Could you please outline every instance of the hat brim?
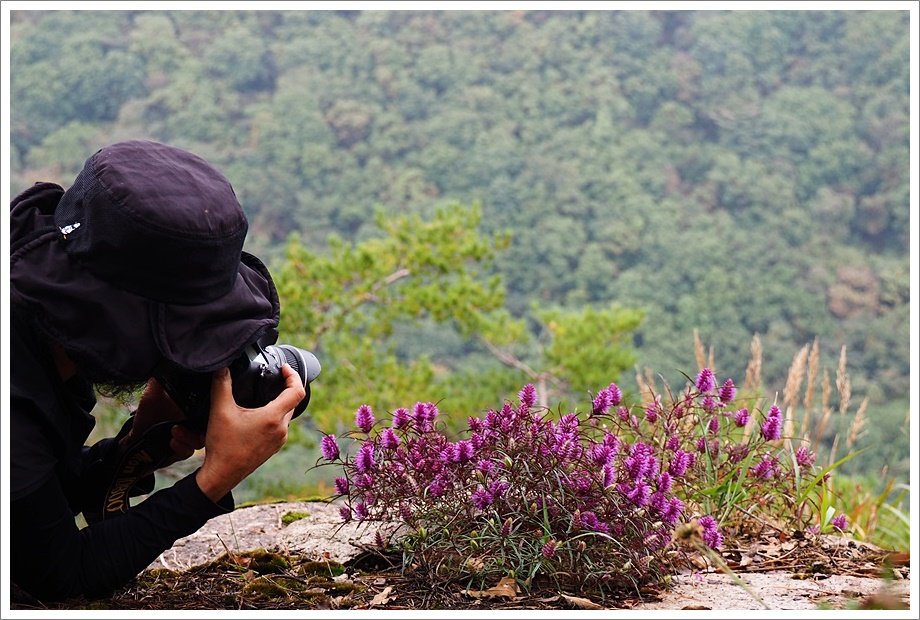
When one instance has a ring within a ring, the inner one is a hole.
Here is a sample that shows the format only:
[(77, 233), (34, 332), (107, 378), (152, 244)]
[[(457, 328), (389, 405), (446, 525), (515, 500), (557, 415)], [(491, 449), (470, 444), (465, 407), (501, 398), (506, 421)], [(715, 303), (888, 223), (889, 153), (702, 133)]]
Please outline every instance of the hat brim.
[(280, 314), (280, 305), (277, 292), (268, 270), (259, 259), (243, 251), (236, 284), (227, 295), (213, 302), (192, 306), (169, 304), (157, 304), (155, 315), (155, 334), (160, 350), (167, 360), (185, 369), (195, 371), (211, 371), (228, 365), (243, 349), (269, 328), (277, 328)]
[(277, 327), (280, 315), (278, 295), (268, 270), (258, 258), (243, 251), (235, 284), (228, 294), (212, 302), (198, 305), (162, 304), (112, 286), (85, 269), (59, 246), (60, 231), (50, 229), (18, 249), (11, 258), (11, 303), (29, 311), (44, 330), (67, 350), (73, 351), (119, 379), (144, 380), (152, 376), (154, 367), (164, 360), (186, 370), (208, 372), (228, 365), (247, 345), (269, 329)]

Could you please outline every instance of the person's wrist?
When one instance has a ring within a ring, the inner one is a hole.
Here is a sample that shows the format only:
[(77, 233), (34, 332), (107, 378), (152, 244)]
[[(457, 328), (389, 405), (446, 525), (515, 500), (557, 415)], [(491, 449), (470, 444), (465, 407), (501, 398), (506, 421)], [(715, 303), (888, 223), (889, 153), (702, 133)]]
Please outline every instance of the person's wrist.
[(203, 494), (216, 503), (228, 493), (230, 492), (235, 485), (231, 484), (226, 480), (214, 474), (207, 466), (202, 466), (196, 473), (195, 480)]

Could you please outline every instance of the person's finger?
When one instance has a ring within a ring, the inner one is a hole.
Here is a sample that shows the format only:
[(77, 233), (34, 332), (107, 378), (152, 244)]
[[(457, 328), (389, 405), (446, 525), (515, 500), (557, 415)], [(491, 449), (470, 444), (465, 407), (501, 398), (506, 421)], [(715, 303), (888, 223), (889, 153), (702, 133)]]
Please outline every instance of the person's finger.
[(302, 401), (305, 396), (305, 388), (299, 374), (288, 364), (284, 363), (281, 368), (282, 373), (285, 377), (286, 383), (286, 387), (274, 401), (279, 406), (287, 413), (293, 413), (294, 408)]

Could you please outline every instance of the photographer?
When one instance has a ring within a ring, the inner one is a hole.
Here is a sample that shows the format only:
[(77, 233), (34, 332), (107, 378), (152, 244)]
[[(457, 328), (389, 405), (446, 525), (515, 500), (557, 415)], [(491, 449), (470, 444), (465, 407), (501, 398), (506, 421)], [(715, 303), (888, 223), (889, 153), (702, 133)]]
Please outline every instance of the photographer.
[[(16, 587), (41, 600), (105, 595), (129, 582), (178, 539), (193, 533), (213, 517), (234, 510), (231, 490), (279, 450), (287, 440), (288, 425), (309, 389), (289, 364), (280, 365), (280, 395), (260, 407), (244, 408), (235, 402), (229, 365), (245, 347), (277, 329), (280, 314), (279, 299), (269, 272), (258, 259), (242, 250), (249, 223), (228, 180), (206, 161), (186, 151), (156, 142), (128, 141), (107, 146), (91, 156), (69, 190), (52, 183), (36, 183), (11, 202), (10, 467), (10, 576)], [(185, 414), (155, 377), (165, 373), (204, 373), (209, 383), (210, 408), (205, 430), (180, 424)], [(95, 394), (131, 394), (144, 387), (137, 407), (116, 437), (84, 445), (94, 425)], [(205, 459), (196, 471), (130, 507), (127, 496), (152, 492), (154, 470), (187, 458), (203, 446)], [(133, 482), (113, 491), (112, 483), (128, 455)], [(162, 456), (150, 457), (153, 431), (162, 432)], [(88, 525), (79, 528), (75, 516), (82, 513)], [(122, 509), (107, 515), (113, 503)]]

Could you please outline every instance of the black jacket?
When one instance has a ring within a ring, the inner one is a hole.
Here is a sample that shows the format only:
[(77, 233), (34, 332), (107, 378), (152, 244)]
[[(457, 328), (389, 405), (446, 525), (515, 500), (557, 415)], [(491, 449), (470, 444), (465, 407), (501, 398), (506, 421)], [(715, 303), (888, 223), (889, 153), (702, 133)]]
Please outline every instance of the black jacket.
[(231, 493), (215, 504), (202, 493), (195, 480), (194, 473), (153, 494), (126, 511), (79, 529), (75, 515), (99, 511), (101, 485), (114, 474), (113, 454), (115, 439), (105, 439), (92, 446), (83, 445), (96, 422), (90, 413), (96, 401), (91, 386), (78, 378), (62, 383), (44, 341), (14, 312), (11, 318), (10, 349), (10, 511), (9, 515), (10, 577), (16, 585), (40, 600), (56, 600), (79, 596), (103, 596), (126, 584), (179, 539), (195, 532), (211, 518), (234, 510)]

